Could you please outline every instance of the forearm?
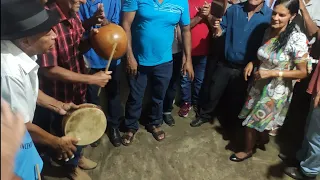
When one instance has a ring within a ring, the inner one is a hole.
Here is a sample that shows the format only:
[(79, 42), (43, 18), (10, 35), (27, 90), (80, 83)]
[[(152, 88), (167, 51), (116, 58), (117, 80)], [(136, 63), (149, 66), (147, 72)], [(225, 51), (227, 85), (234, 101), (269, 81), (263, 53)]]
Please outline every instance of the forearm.
[(44, 91), (39, 90), (37, 101), (37, 105), (38, 105), (51, 110), (54, 111), (55, 111), (55, 108), (59, 106), (56, 104), (60, 103), (58, 102), (63, 103), (49, 96), (43, 92)]
[(54, 67), (41, 68), (40, 71), (44, 75), (48, 78), (55, 80), (64, 81), (64, 82), (73, 83), (79, 83), (90, 84), (91, 80), (91, 75), (89, 75), (77, 73), (74, 72), (58, 66), (52, 66)]
[(187, 62), (188, 61), (191, 61), (191, 35), (190, 28), (183, 28), (182, 34), (183, 46), (184, 53), (186, 57)]
[(58, 139), (58, 137), (54, 136), (51, 134), (47, 132), (38, 126), (29, 122), (27, 124), (26, 122), (26, 127), (31, 136), (32, 139), (34, 143), (43, 145), (51, 147), (53, 143), (54, 145), (55, 143)]
[(303, 17), (305, 24), (305, 26), (307, 31), (307, 35), (309, 36), (313, 36), (318, 30), (318, 28), (315, 22), (314, 23), (310, 16), (306, 8), (304, 7), (301, 8), (301, 13)]
[(282, 77), (288, 79), (302, 79), (306, 77), (307, 75), (307, 71), (305, 70), (306, 71), (298, 70), (286, 70), (282, 71), (278, 70), (271, 70), (271, 73), (272, 77), (280, 77), (280, 72), (282, 72)]
[(202, 18), (199, 16), (195, 16), (195, 17), (191, 19), (190, 26), (191, 29), (195, 27), (196, 25), (202, 21)]

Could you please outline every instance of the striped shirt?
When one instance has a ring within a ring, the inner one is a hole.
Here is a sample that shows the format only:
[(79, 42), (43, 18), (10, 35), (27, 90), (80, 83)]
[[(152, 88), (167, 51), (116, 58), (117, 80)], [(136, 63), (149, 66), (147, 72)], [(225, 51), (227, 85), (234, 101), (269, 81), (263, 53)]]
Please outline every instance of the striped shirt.
[[(78, 14), (76, 14), (72, 17), (68, 18), (64, 15), (58, 5), (54, 2), (45, 7), (51, 10), (57, 10), (61, 17), (60, 21), (57, 25), (52, 28), (57, 35), (55, 47), (52, 51), (46, 54), (38, 56), (38, 63), (41, 68), (47, 68), (57, 66), (59, 66), (71, 71), (84, 74), (85, 72), (85, 65), (83, 57), (80, 53), (78, 49), (84, 30)], [(86, 84), (64, 82), (51, 79), (49, 79), (43, 75), (39, 75), (40, 85), (40, 89), (50, 96), (55, 98), (60, 101), (67, 103), (68, 102), (73, 102), (77, 104), (85, 103)]]

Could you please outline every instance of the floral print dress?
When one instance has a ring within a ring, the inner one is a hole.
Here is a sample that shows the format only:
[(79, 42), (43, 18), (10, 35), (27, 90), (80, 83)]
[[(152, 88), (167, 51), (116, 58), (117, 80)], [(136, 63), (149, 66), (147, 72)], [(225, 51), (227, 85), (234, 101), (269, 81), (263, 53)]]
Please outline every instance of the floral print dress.
[[(245, 119), (242, 124), (245, 126), (256, 129), (257, 131), (262, 132), (265, 130), (273, 130), (278, 127), (283, 125), (291, 100), (293, 87), (293, 80), (282, 78), (270, 78), (268, 79), (261, 79), (253, 82), (252, 86), (249, 92), (247, 100), (242, 110), (239, 115), (239, 119)], [(258, 58), (261, 62), (259, 69), (264, 70), (293, 70), (296, 64), (307, 60), (303, 56), (308, 53), (307, 38), (303, 33), (295, 31), (291, 34), (286, 45), (280, 50), (276, 52), (272, 49), (273, 45), (277, 38), (272, 38), (266, 41), (259, 49), (257, 53)], [(267, 29), (264, 40), (268, 36), (269, 32)]]

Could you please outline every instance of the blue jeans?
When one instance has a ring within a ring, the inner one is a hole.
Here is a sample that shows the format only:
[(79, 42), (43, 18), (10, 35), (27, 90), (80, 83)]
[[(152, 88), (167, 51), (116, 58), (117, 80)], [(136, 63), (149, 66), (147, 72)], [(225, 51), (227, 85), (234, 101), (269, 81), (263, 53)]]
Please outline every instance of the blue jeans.
[(130, 91), (126, 105), (125, 116), (125, 125), (127, 129), (131, 129), (138, 130), (139, 126), (138, 121), (140, 119), (142, 108), (142, 104), (146, 87), (149, 79), (151, 83), (151, 99), (152, 103), (151, 112), (148, 116), (149, 122), (146, 126), (157, 126), (162, 124), (163, 105), (163, 101), (172, 75), (173, 66), (173, 62), (171, 61), (169, 62), (154, 66), (139, 66), (138, 71), (136, 76), (129, 76), (128, 79), (129, 83)]
[[(105, 87), (105, 88), (100, 89), (104, 91), (105, 91), (107, 99), (107, 115), (108, 127), (117, 128), (119, 128), (120, 123), (120, 119), (123, 113), (123, 108), (121, 104), (120, 91), (120, 86), (121, 68), (121, 64), (114, 66), (110, 66), (109, 71), (112, 71), (112, 78)], [(99, 86), (95, 85), (88, 85), (86, 97), (87, 102), (93, 104), (100, 105), (100, 97), (96, 94), (98, 94)], [(106, 69), (95, 69), (91, 68), (89, 74), (94, 74), (100, 71), (104, 71)]]
[(303, 142), (302, 147), (297, 154), (297, 159), (301, 161), (300, 166), (305, 175), (312, 177), (317, 176), (320, 172), (320, 107), (318, 106), (317, 108), (313, 108), (313, 102), (312, 105), (306, 124), (306, 133), (305, 138)]
[[(182, 76), (181, 83), (181, 99), (183, 103), (193, 103), (191, 104), (196, 105), (198, 104), (199, 94), (203, 81), (205, 74), (206, 65), (207, 61), (207, 56), (192, 56), (192, 60), (194, 72), (195, 76), (193, 82), (191, 81), (188, 76), (189, 75)], [(191, 95), (192, 91), (191, 88), (192, 82), (193, 84), (193, 94)]]
[(172, 111), (173, 109), (173, 102), (176, 96), (177, 86), (178, 88), (178, 82), (180, 82), (181, 69), (182, 63), (182, 54), (181, 52), (179, 53), (173, 54), (173, 70), (171, 79), (167, 90), (166, 93), (163, 104), (163, 111), (164, 113), (168, 113)]

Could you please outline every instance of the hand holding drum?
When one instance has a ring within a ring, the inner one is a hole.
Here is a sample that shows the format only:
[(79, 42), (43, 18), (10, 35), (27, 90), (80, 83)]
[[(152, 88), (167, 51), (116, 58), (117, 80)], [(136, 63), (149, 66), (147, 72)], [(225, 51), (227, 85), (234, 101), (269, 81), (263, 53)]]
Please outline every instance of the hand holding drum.
[[(99, 27), (98, 33), (93, 34), (90, 38), (91, 44), (93, 48), (97, 54), (105, 59), (109, 60), (105, 70), (105, 72), (107, 72), (110, 66), (112, 60), (115, 60), (121, 58), (127, 51), (128, 40), (125, 32), (121, 26), (111, 23), (107, 25), (100, 28)], [(100, 92), (100, 88), (98, 94), (99, 97)]]
[(68, 114), (64, 116), (62, 123), (63, 131), (65, 135), (65, 136), (70, 137), (77, 138), (79, 139), (77, 143), (77, 145), (78, 145), (82, 146), (91, 144), (96, 141), (102, 137), (106, 129), (107, 124), (105, 123), (107, 122), (105, 114), (99, 106), (92, 104), (81, 104), (78, 109), (76, 109), (70, 112), (68, 112)]

